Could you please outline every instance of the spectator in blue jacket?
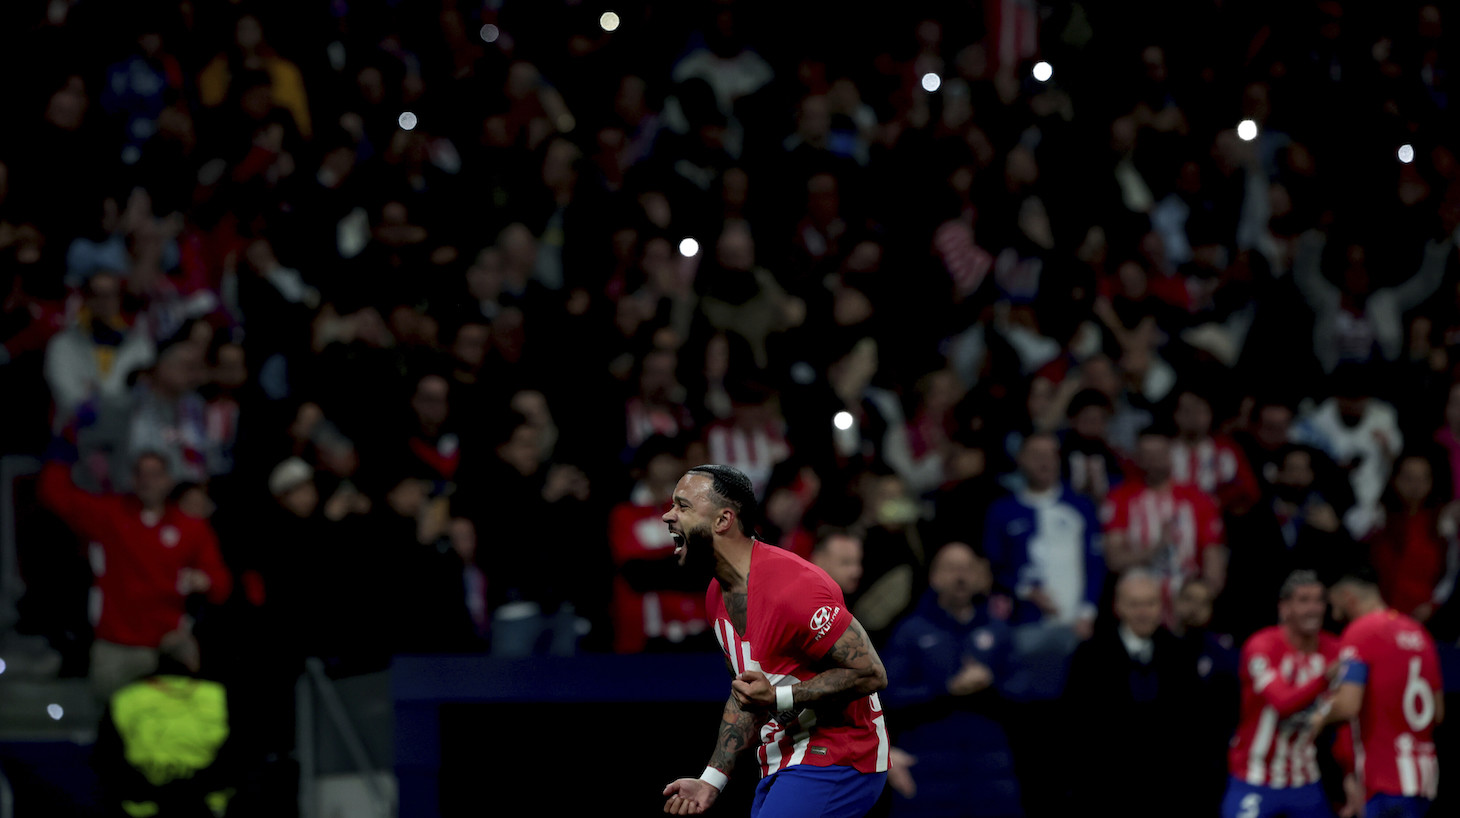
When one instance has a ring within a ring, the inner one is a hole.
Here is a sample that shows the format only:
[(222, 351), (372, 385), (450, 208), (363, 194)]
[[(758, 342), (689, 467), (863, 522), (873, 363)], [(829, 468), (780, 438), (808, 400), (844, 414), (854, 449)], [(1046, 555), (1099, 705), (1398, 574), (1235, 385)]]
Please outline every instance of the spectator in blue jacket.
[(995, 716), (1001, 705), (1000, 685), (1011, 673), (1012, 643), (1009, 627), (989, 611), (992, 578), (987, 561), (966, 544), (952, 541), (936, 551), (930, 564), (929, 588), (915, 610), (896, 625), (882, 654), (890, 681), (884, 705), (894, 711), (895, 745), (908, 754), (914, 794), (893, 796), (892, 816), (1022, 816), (1019, 790), (1007, 735)]
[[(993, 503), (986, 521), (984, 548), (992, 564), (996, 589), (1012, 598), (1011, 623), (1019, 627), (1019, 650), (1043, 655), (1053, 654), (1063, 663), (1079, 641), (1090, 637), (1106, 573), (1099, 542), (1101, 527), (1093, 504), (1060, 481), (1059, 445), (1053, 434), (1035, 434), (1023, 441), (1017, 462), (1026, 488)], [(1051, 698), (1060, 694), (1057, 680), (1049, 680), (1048, 693)]]

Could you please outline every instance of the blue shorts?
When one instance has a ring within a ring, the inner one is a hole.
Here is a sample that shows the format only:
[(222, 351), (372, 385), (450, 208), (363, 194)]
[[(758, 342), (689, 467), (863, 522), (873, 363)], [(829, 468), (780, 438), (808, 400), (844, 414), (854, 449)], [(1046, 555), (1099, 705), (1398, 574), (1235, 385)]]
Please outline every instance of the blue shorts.
[(883, 791), (887, 777), (886, 773), (862, 773), (851, 767), (834, 765), (822, 767), (800, 764), (779, 771), (761, 780), (756, 788), (750, 814), (752, 818), (860, 818), (874, 807)]
[(1365, 809), (1365, 818), (1425, 818), (1432, 803), (1429, 799), (1413, 796), (1400, 796), (1380, 793), (1373, 796), (1367, 803)]
[(1222, 804), (1222, 818), (1333, 818), (1333, 813), (1320, 783), (1315, 783), (1293, 788), (1276, 788), (1253, 785), (1234, 777), (1229, 780), (1229, 785)]

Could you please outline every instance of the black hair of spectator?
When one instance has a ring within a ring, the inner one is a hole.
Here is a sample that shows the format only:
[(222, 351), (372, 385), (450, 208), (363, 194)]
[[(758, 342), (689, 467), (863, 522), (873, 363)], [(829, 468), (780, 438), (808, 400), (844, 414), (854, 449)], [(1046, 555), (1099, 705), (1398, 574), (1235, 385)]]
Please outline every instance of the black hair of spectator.
[(1446, 454), (1435, 447), (1406, 447), (1394, 461), (1390, 476), (1381, 495), (1381, 505), (1391, 513), (1399, 511), (1403, 506), (1394, 487), (1403, 463), (1411, 459), (1417, 459), (1427, 464), (1431, 474), (1431, 487), (1421, 505), (1426, 509), (1434, 509), (1445, 505), (1446, 499), (1454, 496), (1450, 485), (1452, 478)]
[(491, 419), (484, 427), (490, 432), (487, 442), (494, 450), (508, 443), (517, 429), (525, 425), (529, 425), (529, 420), (525, 415), (509, 408), (504, 408)]
[(168, 498), (169, 504), (178, 504), (186, 494), (195, 489), (201, 489), (206, 493), (207, 489), (205, 485), (201, 483), (193, 481), (179, 481), (174, 487)]
[(1110, 398), (1095, 388), (1085, 388), (1076, 393), (1071, 399), (1066, 410), (1066, 416), (1071, 419), (1089, 407), (1101, 408), (1108, 413), (1113, 413), (1114, 408)]
[(816, 533), (816, 538), (813, 547), (813, 554), (824, 552), (833, 538), (844, 537), (862, 541), (861, 536), (848, 527), (827, 525), (820, 527)]
[(1170, 439), (1176, 437), (1176, 431), (1173, 424), (1166, 420), (1158, 419), (1139, 430), (1138, 435), (1139, 438), (1154, 436)]
[(641, 475), (647, 470), (649, 463), (658, 457), (667, 455), (680, 459), (685, 455), (686, 443), (680, 438), (657, 434), (649, 436), (635, 451), (630, 470)]
[(1369, 365), (1356, 363), (1343, 363), (1336, 367), (1329, 377), (1329, 392), (1333, 397), (1346, 398), (1372, 397), (1375, 393), (1374, 373)]
[(164, 468), (168, 467), (169, 461), (165, 454), (160, 451), (153, 449), (147, 449), (136, 452), (132, 455), (131, 460), (133, 471), (141, 464), (143, 460), (152, 459), (157, 461), (164, 466)]
[(709, 477), (712, 481), (710, 495), (711, 501), (717, 505), (735, 510), (741, 533), (751, 537), (754, 533), (752, 518), (758, 508), (752, 484), (747, 475), (732, 467), (720, 464), (705, 464), (687, 470), (686, 474), (695, 474)]

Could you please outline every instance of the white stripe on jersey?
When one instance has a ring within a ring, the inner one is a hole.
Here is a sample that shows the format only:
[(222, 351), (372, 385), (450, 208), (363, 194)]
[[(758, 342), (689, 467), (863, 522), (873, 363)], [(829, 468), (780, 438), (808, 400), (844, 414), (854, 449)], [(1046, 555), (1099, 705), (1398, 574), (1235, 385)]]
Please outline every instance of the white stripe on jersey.
[(1284, 727), (1278, 733), (1270, 769), (1270, 786), (1274, 788), (1283, 788), (1288, 786), (1287, 772), (1288, 768), (1288, 755), (1292, 737), (1292, 729)]
[(1420, 792), (1419, 772), (1414, 750), (1414, 740), (1412, 736), (1406, 733), (1400, 735), (1396, 740), (1395, 744), (1397, 765), (1403, 795), (1407, 797), (1419, 796)]
[(1272, 742), (1277, 723), (1277, 714), (1275, 709), (1269, 706), (1263, 709), (1260, 718), (1258, 728), (1249, 751), (1248, 761), (1247, 783), (1257, 786), (1265, 785), (1263, 761), (1266, 757)]
[(878, 745), (876, 767), (876, 771), (885, 773), (889, 768), (889, 761), (890, 743), (887, 732), (882, 708), (878, 694), (874, 692), (869, 696), (872, 712), (876, 714), (873, 719), (878, 739)]

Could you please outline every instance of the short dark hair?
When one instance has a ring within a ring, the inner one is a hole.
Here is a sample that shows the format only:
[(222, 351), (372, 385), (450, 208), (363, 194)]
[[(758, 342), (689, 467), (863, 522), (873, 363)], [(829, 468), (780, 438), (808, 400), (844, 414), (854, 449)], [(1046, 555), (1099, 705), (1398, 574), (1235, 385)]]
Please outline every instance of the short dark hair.
[(1311, 585), (1323, 585), (1317, 573), (1311, 570), (1301, 569), (1290, 573), (1284, 581), (1279, 591), (1278, 597), (1281, 602), (1293, 597), (1298, 588)]
[(720, 506), (734, 509), (742, 533), (748, 536), (754, 535), (751, 517), (757, 508), (757, 504), (752, 484), (747, 475), (732, 467), (720, 464), (706, 464), (687, 470), (686, 474), (699, 474), (711, 478), (710, 500)]
[(1378, 578), (1372, 567), (1365, 564), (1353, 565), (1345, 570), (1333, 584), (1334, 587), (1345, 585), (1355, 586), (1366, 591), (1377, 592), (1379, 588)]

